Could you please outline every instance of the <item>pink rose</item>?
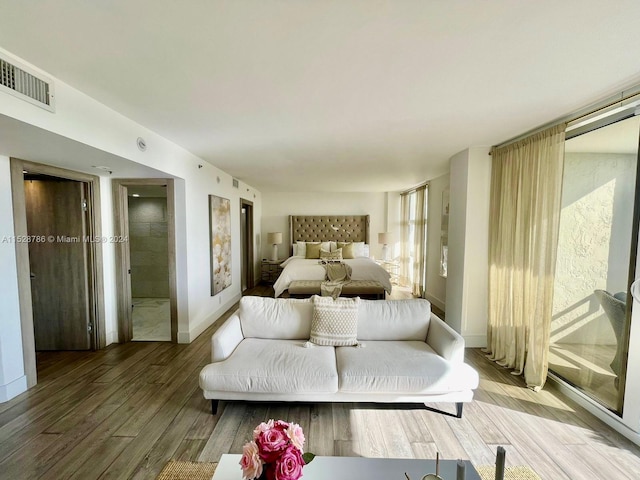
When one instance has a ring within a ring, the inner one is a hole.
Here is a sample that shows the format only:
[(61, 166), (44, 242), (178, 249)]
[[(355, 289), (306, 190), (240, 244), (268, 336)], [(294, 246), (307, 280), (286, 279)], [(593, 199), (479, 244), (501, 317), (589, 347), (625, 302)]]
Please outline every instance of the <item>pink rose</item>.
[(274, 421), (275, 420), (271, 419), (266, 423), (263, 422), (255, 428), (253, 432), (253, 436), (254, 440), (256, 440), (260, 433), (266, 432), (268, 430), (272, 429), (274, 426)]
[(302, 469), (304, 462), (301, 455), (300, 450), (293, 445), (289, 445), (287, 448), (275, 462), (275, 480), (298, 480), (302, 475)]
[(274, 427), (259, 434), (256, 440), (256, 443), (259, 449), (261, 457), (265, 463), (271, 463), (279, 456), (281, 452), (285, 450), (289, 443), (289, 439), (282, 425), (274, 425)]
[(258, 445), (252, 440), (243, 446), (243, 452), (240, 463), (243, 473), (243, 478), (249, 480), (258, 478), (262, 474), (263, 468), (263, 464), (259, 454)]
[(292, 444), (300, 450), (300, 453), (304, 453), (303, 448), (305, 440), (302, 428), (298, 424), (290, 423), (286, 431), (287, 435), (291, 441)]

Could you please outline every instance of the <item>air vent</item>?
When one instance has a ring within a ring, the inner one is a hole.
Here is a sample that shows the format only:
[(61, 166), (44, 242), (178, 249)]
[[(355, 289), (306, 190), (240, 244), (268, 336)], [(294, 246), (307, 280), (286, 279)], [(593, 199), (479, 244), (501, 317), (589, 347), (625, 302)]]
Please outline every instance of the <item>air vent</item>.
[(20, 66), (20, 67), (0, 56), (0, 90), (4, 91), (54, 113), (55, 109), (53, 90), (53, 83), (49, 80), (34, 72), (29, 72), (27, 67)]
[(239, 188), (239, 181), (233, 177), (232, 182), (233, 187), (238, 188)]

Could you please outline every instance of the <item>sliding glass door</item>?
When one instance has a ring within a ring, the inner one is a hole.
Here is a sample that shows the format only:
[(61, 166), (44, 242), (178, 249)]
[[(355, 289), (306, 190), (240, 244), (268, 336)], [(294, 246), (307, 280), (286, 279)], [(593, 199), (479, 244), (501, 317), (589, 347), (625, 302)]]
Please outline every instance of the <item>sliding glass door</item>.
[(612, 411), (622, 414), (627, 356), (631, 298), (629, 294), (629, 286), (635, 272), (637, 227), (634, 223), (634, 204), (636, 199), (640, 117), (632, 117), (581, 134), (566, 141), (562, 205), (554, 293), (554, 303), (550, 346), (549, 369)]

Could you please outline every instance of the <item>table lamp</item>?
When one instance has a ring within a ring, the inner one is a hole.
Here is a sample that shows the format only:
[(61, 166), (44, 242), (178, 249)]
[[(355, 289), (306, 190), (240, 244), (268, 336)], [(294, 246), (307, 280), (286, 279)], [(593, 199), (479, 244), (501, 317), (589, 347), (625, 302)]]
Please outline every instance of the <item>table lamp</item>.
[(388, 245), (393, 242), (393, 236), (392, 232), (383, 232), (378, 234), (378, 243), (383, 245), (382, 250), (382, 258), (385, 262), (388, 260)]
[(267, 236), (267, 243), (272, 245), (272, 252), (270, 260), (274, 261), (278, 261), (278, 245), (282, 243), (282, 232), (270, 232)]

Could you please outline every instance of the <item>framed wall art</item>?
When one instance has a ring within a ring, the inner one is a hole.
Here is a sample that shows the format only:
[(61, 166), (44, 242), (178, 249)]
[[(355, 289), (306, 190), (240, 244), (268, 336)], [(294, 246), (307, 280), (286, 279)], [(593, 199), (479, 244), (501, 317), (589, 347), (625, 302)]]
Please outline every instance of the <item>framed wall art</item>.
[(213, 297), (232, 284), (231, 245), (231, 219), (230, 200), (214, 195), (209, 195), (210, 246), (211, 262), (211, 294)]

